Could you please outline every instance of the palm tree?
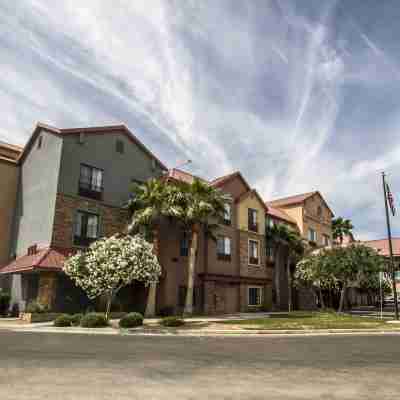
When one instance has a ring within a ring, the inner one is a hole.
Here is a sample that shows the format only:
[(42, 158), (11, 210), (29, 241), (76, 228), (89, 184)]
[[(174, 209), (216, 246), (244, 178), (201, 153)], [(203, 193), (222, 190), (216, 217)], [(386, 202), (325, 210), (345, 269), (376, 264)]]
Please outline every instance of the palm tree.
[(287, 246), (287, 238), (289, 234), (289, 229), (286, 225), (282, 224), (275, 224), (272, 226), (267, 228), (266, 233), (266, 238), (267, 242), (271, 243), (273, 247), (274, 267), (275, 296), (276, 297), (275, 302), (278, 306), (281, 304), (281, 287), (280, 283), (281, 279), (281, 273), (284, 272), (280, 270), (281, 266), (280, 265), (281, 256), (286, 248)]
[(339, 239), (340, 244), (344, 243), (343, 242), (344, 236), (347, 236), (351, 234), (354, 227), (349, 219), (345, 219), (341, 217), (339, 217), (332, 220), (332, 227), (333, 237), (334, 241)]
[(172, 216), (176, 218), (183, 226), (186, 231), (190, 232), (190, 243), (188, 266), (188, 279), (186, 297), (185, 301), (184, 314), (189, 315), (193, 314), (193, 296), (195, 269), (198, 247), (199, 233), (203, 228), (209, 237), (215, 239), (214, 232), (223, 219), (225, 210), (225, 204), (230, 200), (229, 196), (198, 179), (195, 179), (191, 184), (183, 183), (179, 183), (175, 185), (176, 189), (171, 192), (169, 209)]
[[(128, 228), (128, 233), (141, 233), (149, 240), (153, 242), (154, 251), (157, 257), (159, 257), (159, 224), (163, 216), (168, 214), (165, 199), (168, 193), (168, 189), (164, 181), (156, 179), (151, 179), (142, 184), (135, 184), (132, 189), (132, 197), (128, 203), (128, 207), (131, 213), (131, 222)], [(155, 315), (156, 309), (156, 299), (157, 283), (150, 284), (146, 308), (145, 315), (149, 317)]]
[[(196, 178), (193, 183), (179, 182), (163, 180), (151, 180), (144, 184), (135, 187), (134, 196), (129, 203), (129, 207), (132, 213), (132, 221), (129, 227), (130, 232), (142, 231), (147, 235), (158, 241), (158, 224), (163, 217), (174, 218), (182, 227), (186, 231), (190, 233), (190, 245), (188, 269), (188, 282), (184, 313), (190, 316), (193, 312), (193, 290), (199, 234), (202, 228), (207, 236), (215, 239), (214, 232), (220, 222), (222, 222), (225, 210), (225, 203), (231, 199), (218, 190)], [(151, 287), (149, 293), (149, 303), (155, 304), (155, 289)], [(158, 249), (158, 242), (154, 244)]]
[(286, 244), (288, 250), (287, 265), (288, 294), (288, 311), (291, 312), (293, 308), (293, 284), (292, 286), (293, 278), (293, 273), (296, 271), (293, 271), (292, 266), (297, 264), (306, 252), (306, 246), (307, 241), (302, 238), (298, 232), (290, 229), (287, 231)]

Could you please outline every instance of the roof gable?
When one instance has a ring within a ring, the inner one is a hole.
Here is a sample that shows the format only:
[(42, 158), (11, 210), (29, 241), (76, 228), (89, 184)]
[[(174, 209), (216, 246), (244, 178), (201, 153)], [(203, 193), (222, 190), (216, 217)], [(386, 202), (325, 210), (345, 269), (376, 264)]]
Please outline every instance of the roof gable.
[(264, 201), (255, 189), (253, 189), (244, 193), (235, 200), (237, 204), (241, 202), (250, 196), (253, 195), (256, 197), (260, 204), (264, 209), (267, 213), (268, 209)]
[(77, 135), (82, 133), (89, 134), (110, 134), (121, 133), (125, 135), (131, 142), (135, 144), (143, 151), (156, 161), (162, 169), (166, 171), (168, 169), (146, 146), (124, 125), (99, 126), (95, 127), (71, 128), (63, 129), (55, 128), (55, 127), (38, 122), (28, 142), (18, 160), (19, 162), (23, 162), (26, 156), (29, 152), (41, 131), (43, 130), (54, 135), (62, 137), (72, 135)]
[(335, 215), (334, 214), (329, 206), (319, 191), (312, 191), (314, 192), (310, 192), (282, 198), (267, 202), (267, 206), (271, 206), (277, 208), (282, 208), (294, 206), (300, 204), (304, 204), (305, 201), (310, 198), (316, 195), (318, 195), (332, 215), (333, 216)]

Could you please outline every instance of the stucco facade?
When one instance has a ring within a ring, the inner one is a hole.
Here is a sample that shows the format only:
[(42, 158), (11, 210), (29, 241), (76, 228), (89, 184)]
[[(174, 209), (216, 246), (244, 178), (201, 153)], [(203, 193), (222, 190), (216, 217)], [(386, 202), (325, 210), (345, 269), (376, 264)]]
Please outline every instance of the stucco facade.
[(13, 146), (0, 142), (0, 234), (1, 238), (0, 243), (0, 267), (8, 262), (10, 255), (12, 228), (12, 223), (14, 214), (17, 192), (19, 171), (17, 163), (17, 159), (21, 150)]

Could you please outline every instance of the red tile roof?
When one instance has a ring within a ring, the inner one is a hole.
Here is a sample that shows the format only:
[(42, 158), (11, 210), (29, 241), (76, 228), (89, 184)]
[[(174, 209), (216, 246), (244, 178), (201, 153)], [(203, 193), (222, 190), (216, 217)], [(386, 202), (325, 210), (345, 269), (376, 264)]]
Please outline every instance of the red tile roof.
[(273, 206), (268, 206), (268, 210), (267, 214), (275, 218), (282, 220), (291, 224), (297, 225), (296, 221), (285, 212), (282, 210), (277, 208), (271, 207)]
[[(379, 254), (386, 256), (389, 256), (389, 244), (388, 239), (379, 239), (381, 240), (362, 241), (358, 243), (360, 243), (373, 248), (379, 252)], [(400, 238), (392, 238), (393, 254), (395, 256), (400, 256)]]
[(187, 183), (192, 183), (196, 178), (203, 182), (208, 183), (207, 181), (199, 177), (193, 175), (189, 173), (176, 168), (174, 168), (169, 170), (167, 174), (165, 176), (168, 178)]
[(294, 204), (298, 204), (303, 202), (308, 198), (312, 196), (317, 193), (319, 192), (315, 191), (313, 192), (312, 192), (296, 195), (278, 199), (271, 201), (267, 202), (267, 206), (278, 207), (280, 207)]
[(239, 177), (243, 182), (247, 189), (247, 190), (251, 190), (250, 186), (244, 178), (240, 171), (237, 171), (232, 173), (222, 176), (211, 181), (210, 183), (212, 186), (219, 187), (225, 184), (231, 180), (237, 177)]
[(39, 270), (52, 270), (61, 271), (64, 263), (67, 257), (75, 252), (74, 249), (58, 248), (46, 248), (44, 249), (39, 249), (34, 255), (26, 255), (19, 257), (7, 265), (0, 269), (0, 274), (24, 272)]

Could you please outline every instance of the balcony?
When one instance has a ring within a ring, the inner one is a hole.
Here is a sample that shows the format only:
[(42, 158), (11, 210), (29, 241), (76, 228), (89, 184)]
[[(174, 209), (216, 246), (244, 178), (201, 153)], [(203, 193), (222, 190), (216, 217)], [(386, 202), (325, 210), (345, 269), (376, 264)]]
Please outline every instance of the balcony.
[(96, 200), (102, 200), (103, 198), (103, 187), (90, 184), (90, 183), (79, 181), (79, 195), (85, 197), (90, 198)]
[(249, 264), (254, 265), (259, 265), (259, 259), (254, 257), (249, 257)]
[(217, 259), (221, 261), (226, 261), (230, 262), (231, 260), (231, 255), (229, 254), (219, 254), (218, 252), (217, 257)]
[(95, 241), (98, 239), (85, 237), (75, 235), (74, 238), (73, 242), (75, 246), (83, 247), (87, 247)]
[(258, 224), (256, 223), (250, 223), (249, 221), (248, 228), (249, 231), (258, 233)]

